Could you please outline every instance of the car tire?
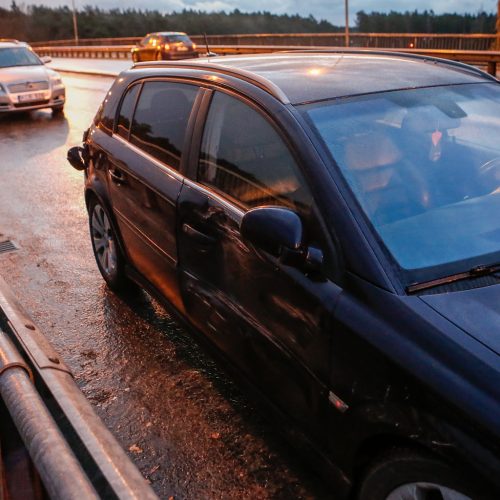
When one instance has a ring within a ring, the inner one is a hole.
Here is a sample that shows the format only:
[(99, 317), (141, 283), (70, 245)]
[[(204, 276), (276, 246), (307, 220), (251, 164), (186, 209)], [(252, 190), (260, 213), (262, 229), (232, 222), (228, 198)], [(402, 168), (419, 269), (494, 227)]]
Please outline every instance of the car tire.
[(61, 106), (56, 106), (52, 108), (52, 114), (55, 116), (60, 116), (64, 114), (64, 105), (59, 105)]
[(466, 500), (489, 499), (488, 492), (478, 492), (477, 486), (472, 484), (467, 480), (466, 475), (460, 475), (451, 466), (435, 457), (410, 450), (401, 449), (392, 451), (382, 457), (370, 468), (362, 481), (358, 491), (357, 500), (418, 500), (423, 499)]
[(132, 61), (135, 63), (140, 62), (140, 58), (139, 58), (138, 54), (134, 53), (132, 53)]
[(112, 290), (118, 292), (128, 290), (132, 284), (125, 275), (124, 266), (125, 262), (120, 250), (118, 238), (111, 221), (110, 215), (102, 203), (93, 197), (88, 205), (89, 221), (89, 225), (92, 247), (98, 268), (103, 278)]

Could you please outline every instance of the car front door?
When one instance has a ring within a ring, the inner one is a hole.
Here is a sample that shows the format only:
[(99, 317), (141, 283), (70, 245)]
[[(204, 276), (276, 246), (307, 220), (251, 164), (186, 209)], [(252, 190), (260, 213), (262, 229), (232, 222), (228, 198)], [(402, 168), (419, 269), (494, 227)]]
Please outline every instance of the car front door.
[(179, 260), (181, 271), (181, 287), (186, 310), (192, 322), (211, 339), (266, 396), (310, 435), (316, 435), (319, 441), (324, 431), (319, 423), (325, 418), (328, 396), (327, 388), (333, 308), (340, 289), (331, 281), (323, 277), (319, 279), (295, 267), (285, 265), (269, 254), (251, 246), (242, 239), (239, 227), (244, 213), (253, 207), (268, 205), (285, 207), (299, 214), (304, 225), (307, 243), (328, 252), (319, 220), (315, 214), (314, 201), (292, 153), (277, 129), (261, 110), (237, 97), (221, 92), (214, 92), (202, 135), (196, 180), (183, 184), (179, 200)]
[(164, 81), (145, 81), (129, 88), (122, 102), (109, 153), (108, 184), (115, 215), (118, 223), (128, 258), (135, 268), (160, 292), (177, 307), (182, 307), (179, 295), (176, 271), (177, 262), (176, 229), (176, 204), (183, 180), (178, 171), (183, 160), (184, 141), (191, 113), (198, 91), (196, 86)]

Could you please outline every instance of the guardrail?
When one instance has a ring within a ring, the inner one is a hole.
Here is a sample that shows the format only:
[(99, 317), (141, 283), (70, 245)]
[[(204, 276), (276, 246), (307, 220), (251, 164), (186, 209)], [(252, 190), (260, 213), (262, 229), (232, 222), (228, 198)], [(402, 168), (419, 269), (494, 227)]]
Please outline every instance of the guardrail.
[[(490, 34), (438, 34), (416, 33), (350, 33), (350, 47), (363, 48), (412, 48), (454, 50), (491, 50), (496, 48), (500, 50), (500, 35)], [(344, 32), (334, 33), (251, 34), (207, 35), (208, 45), (254, 45), (319, 46), (345, 46)], [(101, 46), (134, 45), (143, 37), (123, 37), (121, 38), (100, 38), (80, 39), (78, 45), (87, 46)], [(34, 47), (75, 46), (75, 40), (64, 40), (30, 43)], [(204, 35), (192, 35), (191, 37), (196, 44), (205, 45)]]
[[(464, 50), (410, 49), (390, 49), (384, 48), (384, 50), (413, 53), (463, 62), (485, 68), (488, 73), (496, 75), (498, 65), (500, 61), (500, 51)], [(113, 46), (108, 47), (96, 46), (60, 47), (38, 47), (34, 50), (41, 56), (60, 57), (67, 57), (127, 59), (131, 57), (131, 45)], [(270, 46), (256, 45), (214, 45), (209, 48), (219, 55), (254, 54), (281, 51), (312, 50), (334, 50), (336, 47), (326, 46), (313, 47), (309, 46), (291, 46), (275, 45)], [(202, 56), (205, 52), (205, 48), (200, 45), (197, 50)]]
[[(109, 498), (124, 500), (156, 500), (156, 496), (141, 474), (96, 414), (76, 384), (68, 368), (17, 302), (4, 280), (0, 278), (0, 402), (7, 410), (8, 424), (3, 420), (0, 427), (0, 440), (10, 438), (4, 434), (13, 422), (50, 497), (71, 500)], [(15, 488), (16, 498), (22, 496), (21, 491), (29, 498), (27, 486), (31, 480), (29, 474), (22, 476), (13, 464), (20, 464), (18, 447), (14, 449), (15, 460), (5, 460), (12, 466), (3, 468), (2, 463), (9, 448), (3, 449), (0, 458), (0, 498), (11, 498), (10, 494)], [(12, 468), (15, 478), (9, 477)], [(42, 498), (39, 493), (32, 498)]]

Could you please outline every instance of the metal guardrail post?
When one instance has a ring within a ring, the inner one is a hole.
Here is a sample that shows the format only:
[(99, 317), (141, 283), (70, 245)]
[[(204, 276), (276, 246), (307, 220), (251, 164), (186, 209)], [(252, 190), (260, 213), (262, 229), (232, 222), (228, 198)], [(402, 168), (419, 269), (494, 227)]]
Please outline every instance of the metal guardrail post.
[(91, 500), (99, 498), (96, 492), (45, 406), (34, 386), (22, 359), (4, 332), (0, 332), (0, 394), (41, 478), (50, 497), (71, 500), (77, 500), (83, 498)]
[[(0, 366), (11, 366), (2, 372), (0, 367), (0, 392), (14, 421), (19, 423), (18, 427), (37, 469), (42, 466), (49, 477), (55, 474), (55, 481), (47, 478), (46, 488), (68, 488), (51, 490), (53, 498), (67, 499), (77, 499), (97, 498), (95, 491), (107, 497), (125, 500), (158, 500), (156, 495), (113, 436), (95, 413), (90, 404), (76, 385), (70, 372), (44, 336), (37, 328), (18, 303), (4, 280), (0, 276), (0, 327), (9, 332), (8, 336), (0, 329), (0, 351), (5, 353), (0, 359)], [(68, 451), (60, 441), (57, 429), (53, 429), (54, 420), (43, 403), (28, 375), (30, 369), (38, 383), (45, 386), (57, 408), (57, 422), (64, 422), (64, 433), (70, 432), (78, 446)], [(89, 477), (99, 475), (99, 483), (93, 490), (80, 479), (78, 467)], [(15, 339), (25, 358), (15, 354), (10, 338)], [(73, 464), (71, 457), (72, 453), (78, 459), (85, 458), (85, 465)]]

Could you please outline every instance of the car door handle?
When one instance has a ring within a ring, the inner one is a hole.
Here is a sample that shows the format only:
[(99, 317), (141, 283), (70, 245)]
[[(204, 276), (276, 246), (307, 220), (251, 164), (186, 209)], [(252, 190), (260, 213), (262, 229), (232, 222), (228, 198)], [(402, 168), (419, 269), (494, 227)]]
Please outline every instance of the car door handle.
[(182, 230), (184, 234), (198, 243), (206, 245), (212, 245), (216, 242), (216, 238), (208, 235), (194, 228), (190, 225), (185, 222), (182, 226)]
[(112, 182), (113, 182), (118, 185), (125, 184), (125, 177), (123, 173), (119, 170), (115, 169), (109, 169), (109, 174)]

